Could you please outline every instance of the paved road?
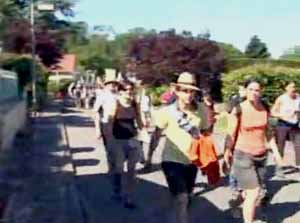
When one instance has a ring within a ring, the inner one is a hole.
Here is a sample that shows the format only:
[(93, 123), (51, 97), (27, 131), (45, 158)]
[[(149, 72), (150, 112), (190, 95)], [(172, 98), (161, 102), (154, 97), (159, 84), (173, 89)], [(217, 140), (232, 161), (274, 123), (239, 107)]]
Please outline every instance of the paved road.
[[(103, 222), (116, 223), (147, 223), (174, 222), (174, 216), (166, 183), (159, 166), (162, 147), (161, 145), (154, 155), (154, 160), (156, 168), (151, 173), (143, 173), (140, 169), (138, 176), (139, 181), (135, 197), (139, 207), (137, 210), (127, 210), (123, 208), (121, 204), (110, 199), (111, 194), (109, 180), (107, 174), (107, 169), (105, 153), (101, 140), (96, 139), (93, 124), (91, 111), (67, 108), (63, 115), (70, 147), (76, 172), (76, 182), (81, 198), (81, 203), (85, 213), (85, 221), (88, 223), (99, 223)], [(277, 223), (300, 223), (300, 183), (296, 181), (296, 174), (289, 174), (289, 180), (278, 180), (271, 178), (274, 168), (271, 159), (268, 167), (269, 183), (269, 190), (272, 195), (271, 203), (267, 207), (265, 211), (268, 217), (268, 222)], [(225, 185), (214, 188), (208, 188), (205, 183), (205, 179), (199, 174), (197, 178), (197, 186), (194, 191), (196, 195), (191, 206), (191, 222), (211, 223), (209, 222), (219, 223), (232, 222), (229, 216), (228, 209), (228, 201), (230, 198), (230, 191)], [(220, 148), (222, 145), (222, 136), (216, 135), (216, 143)], [(287, 153), (292, 154), (290, 148)]]

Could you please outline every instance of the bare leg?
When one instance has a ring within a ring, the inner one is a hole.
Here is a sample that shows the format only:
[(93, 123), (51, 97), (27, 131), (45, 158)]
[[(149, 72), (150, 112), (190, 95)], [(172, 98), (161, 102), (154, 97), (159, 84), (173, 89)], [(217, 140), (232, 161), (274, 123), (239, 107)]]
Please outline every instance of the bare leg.
[(245, 193), (245, 199), (243, 205), (243, 212), (244, 222), (247, 223), (253, 223), (254, 217), (255, 217), (256, 205), (259, 194), (260, 189), (258, 186), (257, 188), (251, 189), (246, 190)]

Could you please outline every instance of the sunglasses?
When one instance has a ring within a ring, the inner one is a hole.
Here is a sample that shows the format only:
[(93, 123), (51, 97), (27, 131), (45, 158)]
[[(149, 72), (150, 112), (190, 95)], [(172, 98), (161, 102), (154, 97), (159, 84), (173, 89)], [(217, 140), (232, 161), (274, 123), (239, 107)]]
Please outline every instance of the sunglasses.
[(195, 92), (195, 90), (189, 89), (188, 88), (176, 87), (176, 91), (186, 93), (191, 93)]

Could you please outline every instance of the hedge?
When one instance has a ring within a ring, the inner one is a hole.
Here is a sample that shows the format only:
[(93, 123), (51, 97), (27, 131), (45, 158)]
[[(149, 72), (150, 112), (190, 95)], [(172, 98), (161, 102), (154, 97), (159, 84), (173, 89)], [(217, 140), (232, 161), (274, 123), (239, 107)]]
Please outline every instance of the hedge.
[(283, 59), (276, 60), (274, 59), (262, 59), (244, 58), (231, 58), (226, 61), (225, 68), (226, 72), (230, 72), (234, 70), (249, 66), (253, 65), (264, 64), (268, 64), (274, 66), (282, 66), (292, 68), (299, 68), (300, 70), (300, 61)]
[(297, 86), (300, 86), (300, 69), (290, 68), (285, 67), (281, 66), (276, 66), (269, 64), (260, 64), (251, 66), (239, 69), (226, 74), (223, 74), (222, 78), (223, 84), (222, 91), (224, 100), (228, 101), (229, 97), (234, 94), (238, 92), (238, 85), (242, 84), (246, 79), (253, 78), (258, 79), (262, 83), (263, 89), (263, 96), (267, 103), (272, 104), (277, 97), (284, 92), (286, 86), (288, 82), (293, 81), (295, 82)]
[[(19, 95), (22, 95), (25, 87), (26, 85), (31, 83), (32, 79), (31, 74), (31, 66), (32, 60), (31, 56), (27, 55), (10, 54), (6, 53), (0, 55), (0, 67), (6, 70), (10, 70), (16, 72), (18, 75)], [(47, 87), (48, 75), (46, 68), (40, 63), (36, 63), (37, 86), (37, 98), (39, 106), (41, 106), (45, 101), (45, 96), (47, 91)]]

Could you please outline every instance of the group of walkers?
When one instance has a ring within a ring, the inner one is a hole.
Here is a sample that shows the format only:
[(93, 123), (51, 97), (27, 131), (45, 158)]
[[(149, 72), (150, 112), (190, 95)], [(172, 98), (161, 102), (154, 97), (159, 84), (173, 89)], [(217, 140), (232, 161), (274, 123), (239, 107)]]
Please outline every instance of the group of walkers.
[[(145, 86), (127, 81), (118, 81), (112, 73), (107, 75), (103, 84), (96, 93), (96, 98), (94, 103), (96, 134), (98, 138), (102, 138), (106, 151), (112, 187), (112, 198), (123, 203), (125, 208), (134, 209), (137, 205), (132, 196), (136, 186), (136, 166), (138, 162), (145, 162), (145, 168), (151, 167), (151, 161), (153, 153), (158, 145), (160, 139), (163, 135), (166, 139), (162, 155), (162, 161), (161, 165), (174, 205), (174, 209), (178, 223), (188, 223), (188, 209), (193, 193), (198, 167), (190, 155), (191, 145), (208, 135), (212, 134), (216, 116), (212, 100), (209, 94), (205, 93), (201, 104), (196, 96), (201, 91), (197, 86), (194, 75), (187, 72), (180, 74), (177, 81), (171, 86), (176, 99), (160, 108), (151, 118), (151, 99), (145, 92)], [(296, 159), (296, 165), (291, 168), (295, 171), (299, 171), (300, 155), (300, 134), (299, 130), (300, 98), (296, 92), (295, 83), (289, 83), (286, 88), (286, 92), (277, 99), (271, 110), (262, 99), (263, 86), (256, 80), (247, 80), (241, 89), (240, 96), (236, 98), (228, 111), (229, 123), (228, 133), (225, 142), (223, 172), (229, 172), (230, 183), (238, 195), (243, 204), (242, 212), (244, 223), (250, 223), (254, 221), (256, 208), (267, 194), (266, 180), (265, 175), (268, 150), (268, 142), (272, 150), (277, 164), (276, 173), (279, 177), (284, 177), (284, 148), (286, 140), (292, 140), (295, 149)], [(141, 143), (137, 136), (144, 129), (150, 134), (149, 151), (145, 161), (141, 148)], [(276, 128), (269, 130), (270, 118), (278, 118)], [(153, 132), (149, 133), (149, 126), (153, 126)], [(127, 168), (123, 167), (127, 162)]]
[(68, 94), (74, 99), (76, 107), (79, 108), (81, 108), (90, 109), (93, 105), (94, 104), (98, 89), (99, 89), (98, 84), (95, 86), (91, 84), (87, 84), (82, 81), (78, 81), (75, 83), (71, 83), (68, 89)]

